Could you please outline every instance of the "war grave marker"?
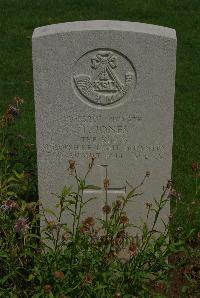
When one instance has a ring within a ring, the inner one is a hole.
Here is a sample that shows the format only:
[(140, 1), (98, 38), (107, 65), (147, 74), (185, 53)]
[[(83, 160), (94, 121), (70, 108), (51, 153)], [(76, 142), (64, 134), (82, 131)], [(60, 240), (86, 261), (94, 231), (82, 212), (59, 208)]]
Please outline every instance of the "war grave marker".
[[(39, 196), (41, 201), (47, 208), (54, 208), (55, 201), (50, 193), (59, 193), (64, 185), (74, 185), (67, 169), (69, 160), (75, 160), (80, 175), (84, 175), (92, 156), (95, 156), (95, 165), (88, 177), (88, 183), (100, 186), (99, 190), (87, 189), (85, 196), (95, 195), (98, 199), (92, 202), (88, 207), (88, 213), (92, 216), (100, 216), (104, 202), (104, 177), (108, 177), (110, 182), (108, 192), (110, 200), (122, 194), (126, 196), (127, 190), (126, 181), (135, 186), (140, 183), (146, 172), (150, 171), (150, 177), (142, 187), (143, 195), (128, 205), (127, 213), (131, 222), (138, 223), (146, 213), (145, 203), (161, 196), (162, 188), (171, 177), (173, 134), (174, 103), (176, 56), (176, 37), (175, 30), (169, 28), (152, 25), (119, 21), (84, 21), (59, 24), (36, 28), (33, 34), (33, 59), (36, 126), (38, 170)], [(163, 217), (166, 221), (169, 214), (169, 204), (163, 209)]]

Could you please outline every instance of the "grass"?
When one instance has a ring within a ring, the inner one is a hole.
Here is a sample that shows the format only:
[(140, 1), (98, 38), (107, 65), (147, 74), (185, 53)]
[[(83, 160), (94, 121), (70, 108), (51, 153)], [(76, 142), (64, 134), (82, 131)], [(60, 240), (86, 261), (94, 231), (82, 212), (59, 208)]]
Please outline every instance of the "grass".
[[(175, 28), (177, 32), (178, 44), (175, 107), (174, 136), (173, 157), (173, 178), (177, 188), (183, 195), (186, 202), (192, 201), (191, 193), (190, 189), (195, 187), (190, 169), (190, 165), (193, 160), (200, 161), (199, 151), (200, 145), (200, 140), (199, 136), (200, 128), (200, 100), (199, 96), (200, 68), (199, 60), (200, 52), (200, 41), (199, 37), (200, 29), (200, 7), (199, 0), (120, 0), (27, 0), (0, 0), (0, 17), (1, 21), (0, 32), (1, 39), (0, 54), (1, 59), (0, 68), (1, 77), (0, 82), (0, 113), (2, 114), (7, 104), (13, 97), (17, 95), (25, 99), (25, 104), (22, 118), (15, 129), (26, 136), (28, 142), (35, 143), (34, 103), (32, 73), (31, 48), (31, 39), (33, 28), (55, 23), (80, 20), (105, 19), (123, 20), (141, 22), (160, 25)], [(185, 207), (183, 207), (180, 213), (181, 219)]]

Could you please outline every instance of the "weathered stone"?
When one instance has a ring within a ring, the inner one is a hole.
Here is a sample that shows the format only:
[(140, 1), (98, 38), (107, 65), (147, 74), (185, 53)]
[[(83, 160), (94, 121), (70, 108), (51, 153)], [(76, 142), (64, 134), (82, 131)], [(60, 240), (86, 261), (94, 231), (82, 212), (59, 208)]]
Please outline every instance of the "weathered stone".
[[(47, 26), (35, 29), (33, 36), (33, 56), (37, 146), (39, 193), (40, 199), (46, 208), (53, 208), (55, 201), (51, 193), (59, 193), (64, 185), (73, 184), (67, 170), (69, 159), (75, 160), (79, 172), (82, 176), (86, 172), (91, 156), (96, 156), (95, 165), (88, 179), (89, 184), (101, 185), (101, 190), (87, 190), (87, 195), (97, 195), (99, 199), (90, 204), (89, 210), (91, 215), (100, 214), (103, 204), (103, 182), (106, 172), (110, 181), (108, 193), (111, 200), (118, 195), (127, 193), (126, 180), (132, 185), (139, 184), (146, 172), (150, 170), (150, 177), (142, 187), (143, 195), (130, 204), (127, 211), (131, 221), (138, 223), (140, 218), (144, 219), (146, 212), (145, 203), (160, 197), (163, 186), (171, 176), (175, 79), (176, 47), (176, 35), (173, 29), (157, 26), (137, 23), (114, 21), (88, 21), (67, 23)], [(164, 209), (163, 216), (165, 220), (169, 212), (169, 204)]]

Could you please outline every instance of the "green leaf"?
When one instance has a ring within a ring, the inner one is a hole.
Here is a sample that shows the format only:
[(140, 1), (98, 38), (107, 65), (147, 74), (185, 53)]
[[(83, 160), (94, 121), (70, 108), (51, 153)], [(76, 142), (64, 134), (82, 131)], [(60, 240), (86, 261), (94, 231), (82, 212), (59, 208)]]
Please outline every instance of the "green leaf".
[(60, 195), (59, 195), (55, 193), (52, 193), (50, 194), (58, 198), (61, 198)]
[(32, 298), (42, 298), (43, 296), (43, 294), (39, 293), (35, 293), (37, 294), (33, 294)]
[(132, 190), (128, 193), (128, 194), (126, 198), (128, 200), (132, 197), (133, 197), (135, 193), (135, 189), (134, 189)]
[(28, 281), (30, 281), (34, 279), (36, 277), (32, 274), (31, 273), (28, 277)]
[(18, 179), (23, 179), (24, 177), (24, 172), (20, 173), (19, 173), (15, 170), (13, 170), (13, 172)]
[(80, 189), (83, 190), (85, 189), (85, 180), (80, 180)]
[(2, 251), (0, 251), (0, 257), (5, 258), (9, 258), (8, 254)]
[(68, 210), (73, 214), (74, 214), (74, 210), (73, 210), (67, 206), (66, 207), (65, 205), (64, 210), (66, 209)]
[(27, 236), (27, 238), (35, 238), (40, 239), (41, 237), (36, 234), (29, 233)]
[(4, 154), (0, 152), (0, 161), (3, 161), (5, 158)]
[(64, 186), (61, 194), (62, 197), (67, 197), (65, 196), (70, 195), (71, 191), (71, 188), (66, 186)]
[(89, 202), (95, 199), (98, 199), (95, 197), (93, 197), (87, 200), (87, 201), (83, 203), (83, 206), (87, 204)]
[(9, 196), (16, 196), (16, 193), (12, 191), (8, 191), (7, 194)]
[(9, 274), (5, 276), (0, 280), (0, 284), (4, 285), (3, 284), (12, 276), (12, 273)]
[(189, 290), (188, 286), (183, 286), (182, 290), (181, 291), (182, 294), (187, 294), (188, 290)]
[(148, 228), (146, 223), (144, 223), (143, 226), (143, 235), (144, 239), (146, 239), (148, 234)]
[(73, 200), (67, 200), (68, 205), (67, 206), (77, 203)]
[(7, 181), (10, 183), (11, 182), (16, 182), (17, 180), (14, 176), (10, 176), (12, 177), (9, 177)]

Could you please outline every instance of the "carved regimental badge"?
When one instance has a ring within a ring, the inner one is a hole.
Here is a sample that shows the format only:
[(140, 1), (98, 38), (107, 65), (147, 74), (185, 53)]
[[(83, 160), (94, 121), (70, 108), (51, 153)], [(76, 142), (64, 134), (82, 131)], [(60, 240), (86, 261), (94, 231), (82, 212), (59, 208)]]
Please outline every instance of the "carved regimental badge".
[(135, 70), (132, 64), (127, 57), (116, 51), (108, 49), (99, 49), (97, 50), (91, 51), (83, 55), (76, 63), (74, 69), (74, 76), (73, 74), (74, 83), (78, 91), (82, 98), (86, 99), (90, 102), (97, 105), (102, 106), (113, 104), (117, 102), (123, 98), (134, 89), (136, 82), (136, 75)]

